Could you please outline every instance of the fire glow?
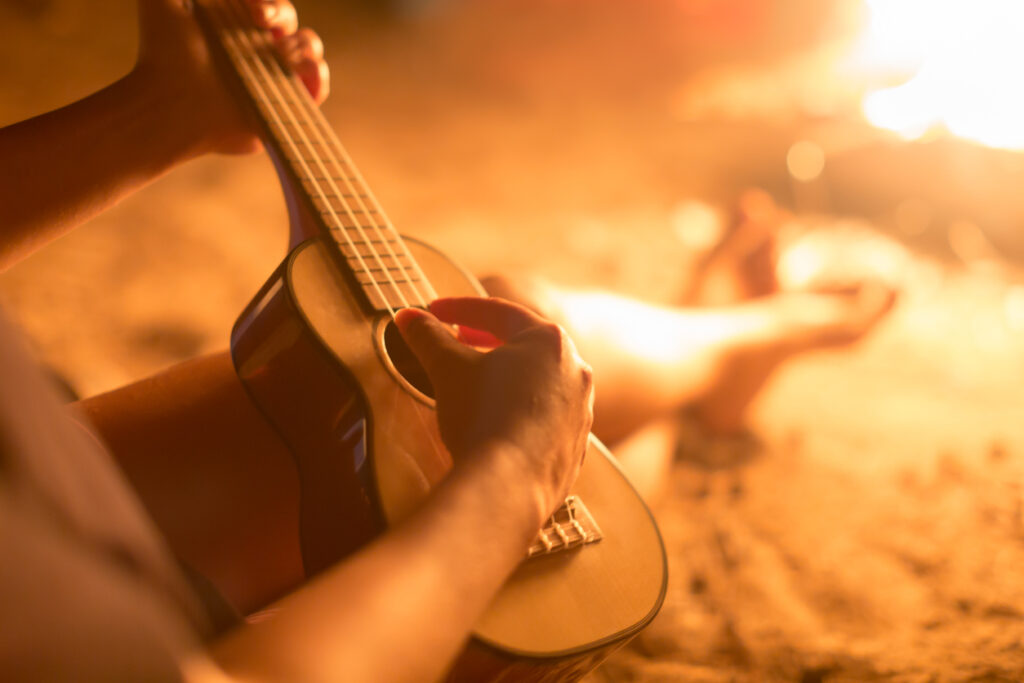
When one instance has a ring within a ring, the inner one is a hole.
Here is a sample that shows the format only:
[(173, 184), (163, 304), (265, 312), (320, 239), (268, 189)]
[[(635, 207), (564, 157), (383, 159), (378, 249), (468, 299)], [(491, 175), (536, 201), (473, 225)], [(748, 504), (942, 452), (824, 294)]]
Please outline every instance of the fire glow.
[(1024, 150), (1024, 93), (1020, 75), (1024, 65), (1024, 3), (1019, 0), (865, 0), (870, 12), (869, 25), (856, 56), (856, 63), (871, 70), (909, 75), (909, 79), (899, 85), (869, 92), (863, 101), (863, 111), (871, 124), (893, 131), (910, 141), (942, 128), (955, 135), (991, 147)]

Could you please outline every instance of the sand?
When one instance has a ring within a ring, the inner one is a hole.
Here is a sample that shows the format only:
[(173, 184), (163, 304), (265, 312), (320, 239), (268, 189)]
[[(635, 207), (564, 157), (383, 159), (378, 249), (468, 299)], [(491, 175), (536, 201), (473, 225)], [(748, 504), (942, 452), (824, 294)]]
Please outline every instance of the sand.
[[(841, 198), (872, 186), (842, 177), (829, 177), (832, 201), (791, 183), (782, 164), (788, 145), (810, 126), (806, 119), (762, 112), (737, 119), (680, 119), (679, 98), (698, 71), (721, 56), (699, 30), (656, 30), (657, 3), (640, 3), (634, 24), (611, 21), (623, 11), (603, 2), (590, 21), (580, 21), (570, 3), (535, 3), (527, 13), (499, 3), (393, 24), (368, 22), (329, 2), (308, 2), (302, 15), (326, 37), (336, 88), (325, 110), (400, 230), (438, 245), (475, 272), (530, 270), (576, 286), (597, 286), (669, 303), (683, 284), (694, 249), (678, 234), (681, 210), (696, 201), (721, 212), (746, 184), (765, 186), (796, 211), (797, 230), (846, 255), (852, 234), (899, 256), (867, 265), (887, 272), (904, 290), (898, 307), (876, 334), (853, 350), (809, 355), (780, 370), (753, 409), (750, 425), (764, 444), (756, 458), (738, 465), (709, 470), (684, 449), (654, 507), (670, 555), (671, 581), (664, 610), (652, 626), (590, 677), (594, 681), (1007, 681), (1024, 679), (1024, 501), (1024, 397), (1024, 289), (1015, 263), (997, 254), (950, 252), (944, 223), (931, 221), (924, 240), (895, 233), (878, 215)], [(286, 219), (271, 166), (259, 157), (205, 159), (188, 164), (0, 277), (0, 302), (25, 329), (42, 359), (85, 396), (108, 390), (195, 355), (225, 348), (233, 319), (284, 254)], [(0, 6), (0, 56), (9, 70), (0, 80), (0, 122), (11, 122), (65, 103), (111, 81), (130, 67), (134, 44), (132, 2), (20, 1)], [(849, 123), (859, 149), (903, 149)]]

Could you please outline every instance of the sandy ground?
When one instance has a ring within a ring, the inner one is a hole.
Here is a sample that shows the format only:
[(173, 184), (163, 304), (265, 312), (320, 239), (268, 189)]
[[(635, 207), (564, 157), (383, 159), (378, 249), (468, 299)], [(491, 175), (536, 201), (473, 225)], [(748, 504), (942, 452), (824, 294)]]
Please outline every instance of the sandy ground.
[[(747, 464), (711, 470), (682, 455), (655, 510), (670, 552), (671, 584), (663, 613), (647, 631), (592, 676), (593, 681), (1007, 681), (1024, 679), (1024, 502), (1024, 399), (1024, 290), (1016, 267), (976, 246), (972, 266), (951, 259), (943, 228), (919, 251), (879, 261), (868, 248), (862, 261), (887, 271), (905, 290), (897, 310), (872, 338), (852, 352), (815, 354), (785, 367), (762, 396), (751, 417), (764, 451)], [(848, 232), (878, 240), (885, 221), (838, 218), (840, 197), (872, 184), (834, 178), (832, 204), (816, 188), (793, 188), (784, 171), (785, 150), (807, 124), (784, 115), (789, 98), (748, 120), (680, 119), (680, 102), (694, 83), (702, 83), (712, 104), (722, 80), (701, 76), (704, 65), (735, 55), (715, 45), (744, 43), (745, 60), (773, 47), (701, 24), (671, 33), (656, 3), (599, 3), (582, 19), (572, 3), (482, 4), (398, 24), (357, 21), (332, 2), (307, 2), (302, 15), (325, 35), (337, 86), (325, 110), (399, 228), (443, 248), (473, 271), (532, 270), (566, 283), (604, 287), (667, 303), (679, 291), (694, 253), (678, 235), (680, 208), (693, 199), (720, 208), (745, 184), (764, 185), (798, 209), (798, 221), (822, 243), (849, 255)], [(0, 277), (0, 301), (27, 331), (42, 358), (87, 395), (121, 385), (195, 354), (224, 348), (233, 318), (284, 254), (284, 212), (269, 163), (253, 158), (207, 158), (184, 167)], [(0, 122), (10, 122), (52, 108), (103, 85), (129, 68), (134, 47), (133, 3), (21, 0), (0, 6)], [(845, 139), (872, 139), (873, 133), (854, 128)]]

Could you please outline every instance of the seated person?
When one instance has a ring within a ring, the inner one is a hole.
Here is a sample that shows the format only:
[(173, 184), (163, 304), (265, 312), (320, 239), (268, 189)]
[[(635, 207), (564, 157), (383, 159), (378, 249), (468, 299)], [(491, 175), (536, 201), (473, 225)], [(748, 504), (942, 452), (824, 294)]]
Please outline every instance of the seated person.
[[(603, 378), (595, 428), (610, 439), (620, 438), (650, 419), (694, 402), (710, 415), (733, 401), (719, 384), (746, 361), (769, 359), (863, 334), (887, 307), (840, 294), (777, 295), (722, 310), (665, 309), (608, 297), (664, 327), (666, 355), (654, 358), (632, 351), (631, 339), (609, 320), (583, 323), (574, 311), (592, 296), (493, 278), (488, 284), (498, 293), (529, 303), (532, 308), (498, 299), (451, 299), (434, 302), (431, 311), (401, 310), (396, 322), (437, 388), (442, 435), (454, 459), (453, 469), (417, 512), (361, 551), (305, 585), (298, 551), (296, 475), (287, 448), (248, 399), (226, 352), (190, 361), (142, 382), (81, 402), (69, 418), (30, 361), (9, 325), (0, 322), (0, 509), (0, 598), (9, 628), (0, 637), (0, 666), (15, 680), (436, 680), (454, 658), (477, 618), (521, 558), (540, 525), (564, 497), (578, 470), (594, 412), (591, 372), (564, 331), (535, 311), (555, 317), (573, 331)], [(141, 37), (138, 63), (128, 76), (77, 104), (0, 130), (0, 162), (7, 171), (0, 193), (5, 210), (0, 238), (0, 266), (6, 267), (174, 167), (201, 154), (252, 152), (260, 147), (251, 123), (224, 90), (187, 1), (140, 0)], [(275, 32), (277, 48), (319, 102), (328, 94), (328, 74), (317, 35), (297, 28), (296, 12), (287, 0), (240, 0), (258, 24)], [(188, 582), (174, 556), (209, 578), (239, 613), (254, 612), (285, 593), (273, 612), (257, 624), (231, 624), (198, 579)], [(497, 336), (501, 344), (486, 354), (456, 341), (443, 323), (464, 323)], [(504, 531), (479, 538), (470, 526), (484, 514)], [(488, 409), (464, 397), (488, 395)]]

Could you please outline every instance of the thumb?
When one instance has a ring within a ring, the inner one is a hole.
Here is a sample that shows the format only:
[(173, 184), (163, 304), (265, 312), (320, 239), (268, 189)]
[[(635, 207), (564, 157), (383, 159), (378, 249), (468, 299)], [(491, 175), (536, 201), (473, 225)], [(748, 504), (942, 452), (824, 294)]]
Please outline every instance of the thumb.
[(453, 362), (464, 358), (473, 351), (458, 341), (450, 330), (433, 315), (420, 309), (406, 308), (396, 312), (395, 322), (403, 338), (423, 367), (432, 381), (438, 379)]

